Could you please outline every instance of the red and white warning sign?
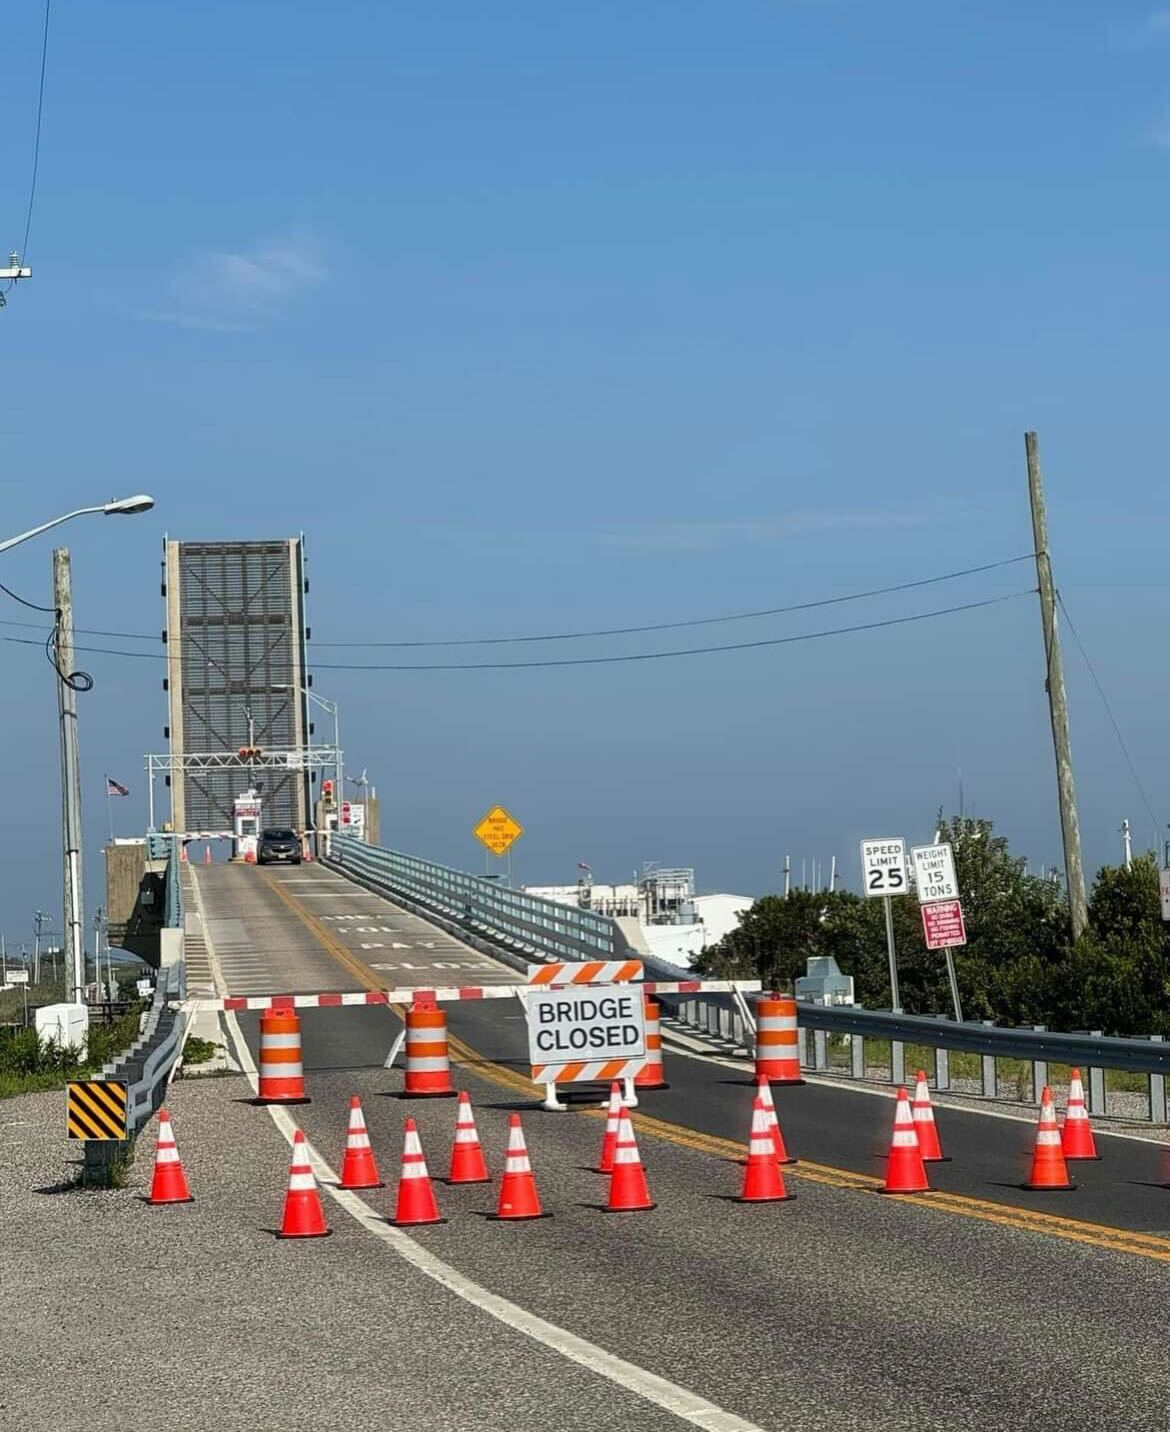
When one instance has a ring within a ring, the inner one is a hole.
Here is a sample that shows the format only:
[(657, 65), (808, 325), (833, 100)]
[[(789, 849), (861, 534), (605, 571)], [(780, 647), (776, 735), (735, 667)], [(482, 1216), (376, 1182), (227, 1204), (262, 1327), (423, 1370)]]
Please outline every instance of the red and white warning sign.
[(965, 945), (967, 941), (961, 903), (958, 899), (933, 902), (921, 905), (921, 911), (925, 941), (928, 949), (933, 950)]

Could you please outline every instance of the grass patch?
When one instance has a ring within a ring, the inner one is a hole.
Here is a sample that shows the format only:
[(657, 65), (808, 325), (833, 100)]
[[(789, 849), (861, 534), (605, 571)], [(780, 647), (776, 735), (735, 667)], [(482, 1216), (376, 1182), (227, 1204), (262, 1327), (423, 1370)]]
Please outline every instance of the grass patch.
[(196, 1066), (207, 1062), (213, 1058), (222, 1048), (221, 1044), (192, 1035), (187, 1038), (183, 1048), (183, 1064)]
[(83, 1060), (72, 1046), (64, 1048), (40, 1039), (33, 1028), (0, 1033), (0, 1097), (63, 1087), (69, 1080), (87, 1077), (118, 1056), (138, 1037), (142, 1006), (139, 1002), (117, 1020), (108, 1024), (90, 1024), (87, 1054)]

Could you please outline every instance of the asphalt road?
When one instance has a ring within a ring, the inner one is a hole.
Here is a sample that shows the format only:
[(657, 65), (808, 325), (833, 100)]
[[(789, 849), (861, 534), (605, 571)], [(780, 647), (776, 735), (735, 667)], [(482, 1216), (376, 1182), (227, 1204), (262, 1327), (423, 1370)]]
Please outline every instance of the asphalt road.
[[(1016, 1190), (1026, 1155), (1027, 1125), (948, 1110), (938, 1114), (944, 1145), (955, 1161), (932, 1170), (939, 1187), (957, 1193), (906, 1201), (880, 1198), (848, 1174), (877, 1175), (893, 1106), (871, 1095), (813, 1085), (780, 1091), (780, 1111), (790, 1149), (806, 1162), (791, 1173), (792, 1203), (747, 1208), (732, 1201), (740, 1176), (730, 1143), (746, 1136), (751, 1089), (737, 1070), (668, 1053), (669, 1091), (644, 1096), (642, 1108), (664, 1128), (640, 1137), (658, 1209), (619, 1217), (601, 1212), (605, 1182), (590, 1172), (603, 1128), (593, 1108), (564, 1115), (540, 1113), (517, 1069), (526, 1067), (520, 1011), (504, 1001), (451, 1008), (451, 1031), (485, 1060), (461, 1066), (457, 1079), (472, 1092), (490, 1167), (499, 1172), (509, 1110), (522, 1107), (539, 1188), (552, 1218), (528, 1225), (490, 1222), (496, 1188), (438, 1189), (447, 1224), (416, 1231), (415, 1238), (462, 1274), (563, 1327), (767, 1428), (1164, 1428), (1170, 1361), (1161, 1327), (1170, 1243), (1151, 1238), (1108, 1248), (1094, 1231), (1071, 1223), (1025, 1226), (1035, 1213), (1162, 1233), (1170, 1207), (1157, 1147), (1104, 1139), (1106, 1159), (1077, 1170), (1083, 1187), (1069, 1195), (1025, 1195)], [(454, 1117), (454, 1101), (402, 1101), (400, 1073), (379, 1068), (398, 1025), (386, 1009), (346, 1008), (303, 1013), (311, 1103), (294, 1112), (316, 1146), (337, 1166), (350, 1094), (360, 1093), (387, 1187), (365, 1197), (381, 1214), (391, 1211), (405, 1114), (417, 1117), (433, 1173), (445, 1167)], [(547, 1421), (501, 1420), (510, 1427), (563, 1425), (551, 1411)], [(361, 955), (359, 938), (342, 941), (348, 955)], [(388, 1256), (368, 1235), (371, 1262)], [(255, 1018), (239, 1021), (254, 1047)], [(641, 1408), (626, 1425), (652, 1426)]]

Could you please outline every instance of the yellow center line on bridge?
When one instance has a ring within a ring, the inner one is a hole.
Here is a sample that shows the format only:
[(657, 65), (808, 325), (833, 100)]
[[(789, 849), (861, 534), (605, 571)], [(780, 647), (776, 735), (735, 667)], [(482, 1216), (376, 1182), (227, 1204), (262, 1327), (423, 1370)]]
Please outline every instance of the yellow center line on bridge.
[[(899, 1195), (897, 1200), (938, 1213), (946, 1213), (1107, 1250), (1170, 1263), (1170, 1238), (1081, 1220), (950, 1192), (935, 1191), (920, 1195)], [(714, 1157), (742, 1159), (746, 1147), (742, 1143), (697, 1131), (642, 1112), (631, 1111), (637, 1131), (689, 1150)], [(264, 873), (269, 886), (343, 968), (372, 992), (382, 988), (372, 971), (355, 958), (325, 926), (271, 876)], [(529, 1078), (485, 1058), (455, 1035), (447, 1036), (452, 1059), (503, 1088), (532, 1099), (535, 1089)], [(785, 1176), (842, 1190), (872, 1193), (882, 1186), (881, 1178), (801, 1159), (797, 1165), (785, 1169)], [(607, 1110), (600, 1106), (575, 1110), (591, 1118), (603, 1119)], [(400, 1006), (388, 1006), (400, 1019), (404, 1013)]]

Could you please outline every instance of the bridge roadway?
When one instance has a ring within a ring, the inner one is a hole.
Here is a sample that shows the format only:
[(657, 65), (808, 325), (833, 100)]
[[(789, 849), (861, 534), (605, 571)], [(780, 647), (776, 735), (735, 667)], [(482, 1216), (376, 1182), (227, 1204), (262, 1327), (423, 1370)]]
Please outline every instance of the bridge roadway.
[[(1019, 1191), (1030, 1139), (1029, 1125), (946, 1109), (938, 1119), (951, 1162), (931, 1169), (939, 1193), (907, 1200), (874, 1197), (892, 1108), (871, 1094), (818, 1084), (780, 1091), (780, 1112), (789, 1146), (802, 1162), (789, 1176), (796, 1202), (749, 1208), (731, 1201), (741, 1175), (732, 1160), (747, 1133), (751, 1089), (738, 1069), (667, 1050), (670, 1090), (644, 1096), (637, 1121), (657, 1211), (611, 1218), (598, 1211), (604, 1182), (591, 1172), (602, 1130), (592, 1099), (565, 1116), (538, 1111), (526, 1076), (523, 1017), (509, 1001), (448, 1007), (459, 1082), (471, 1091), (490, 1165), (499, 1171), (509, 1110), (521, 1108), (542, 1198), (554, 1217), (536, 1224), (493, 1224), (482, 1217), (494, 1207), (495, 1188), (438, 1189), (447, 1224), (415, 1231), (414, 1240), (473, 1282), (762, 1428), (1166, 1428), (1170, 1362), (1162, 1327), (1170, 1248), (1170, 1197), (1163, 1149), (1152, 1144), (1101, 1135), (1104, 1160), (1076, 1168), (1080, 1188), (1073, 1194), (1031, 1195)], [(261, 960), (246, 969), (252, 992), (287, 992), (289, 970), (321, 990), (451, 982), (454, 973), (510, 981), (515, 974), (318, 866), (295, 871), (213, 867), (196, 875), (212, 946), (220, 918), (240, 921), (235, 934), (244, 948), (256, 923)], [(416, 1115), (433, 1174), (445, 1167), (454, 1110), (450, 1101), (401, 1102), (401, 1074), (379, 1068), (400, 1024), (389, 1009), (360, 1007), (304, 1011), (305, 1050), (312, 1104), (294, 1112), (317, 1148), (336, 1165), (349, 1096), (360, 1093), (388, 1187), (364, 1197), (381, 1214), (391, 1211), (404, 1113)], [(258, 1020), (240, 1015), (242, 1034), (254, 1054)], [(648, 1404), (625, 1426), (655, 1426)], [(330, 1203), (334, 1226), (346, 1216)]]

